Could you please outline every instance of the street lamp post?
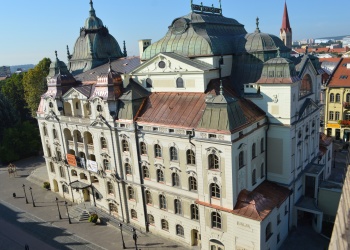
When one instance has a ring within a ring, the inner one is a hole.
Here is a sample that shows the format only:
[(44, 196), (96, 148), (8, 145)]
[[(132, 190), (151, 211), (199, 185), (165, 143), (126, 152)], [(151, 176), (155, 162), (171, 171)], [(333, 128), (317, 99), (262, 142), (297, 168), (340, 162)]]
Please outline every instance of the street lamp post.
[(126, 249), (124, 240), (123, 235), (122, 228), (123, 224), (121, 223), (119, 223), (119, 226), (121, 231), (121, 235), (123, 247), (123, 249)]
[(65, 200), (65, 204), (68, 217), (69, 223), (70, 224), (72, 224), (71, 221), (68, 210), (67, 202)]
[(135, 228), (131, 228), (133, 229), (131, 230), (133, 233), (133, 239), (135, 243), (135, 249), (137, 250), (138, 249), (137, 246), (137, 240), (138, 236), (137, 236)]
[(32, 188), (31, 187), (29, 188), (31, 195), (33, 207), (35, 207), (35, 203), (32, 192)]
[(62, 219), (59, 207), (58, 203), (58, 199), (56, 196), (55, 199), (57, 206), (58, 211), (59, 219)]
[(26, 203), (27, 204), (28, 204), (28, 200), (26, 195), (25, 186), (24, 184), (22, 185), (24, 192)]

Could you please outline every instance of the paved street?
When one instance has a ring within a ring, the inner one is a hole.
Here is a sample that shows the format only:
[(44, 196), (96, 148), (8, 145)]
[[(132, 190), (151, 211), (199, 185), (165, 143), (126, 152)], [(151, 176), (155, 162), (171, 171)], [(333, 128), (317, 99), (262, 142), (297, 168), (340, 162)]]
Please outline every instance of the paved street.
[[(35, 249), (43, 249), (47, 250), (54, 249), (122, 249), (121, 235), (119, 229), (109, 225), (97, 225), (85, 221), (81, 222), (74, 220), (69, 225), (63, 199), (59, 196), (60, 202), (60, 209), (62, 216), (62, 220), (59, 219), (55, 198), (55, 194), (42, 188), (42, 184), (38, 185), (26, 180), (31, 172), (44, 164), (42, 157), (36, 157), (22, 161), (16, 162), (18, 177), (9, 177), (7, 171), (6, 167), (0, 167), (0, 174), (0, 250), (10, 250), (24, 249), (25, 244), (28, 244), (30, 250)], [(144, 234), (138, 233), (138, 249), (188, 249), (176, 243), (151, 234)], [(134, 243), (131, 232), (123, 231), (125, 242), (127, 249), (135, 249)], [(29, 187), (32, 187), (32, 191), (36, 207), (33, 207)], [(26, 193), (29, 204), (26, 204), (22, 185), (25, 185)], [(13, 197), (13, 193), (16, 193), (16, 198)]]

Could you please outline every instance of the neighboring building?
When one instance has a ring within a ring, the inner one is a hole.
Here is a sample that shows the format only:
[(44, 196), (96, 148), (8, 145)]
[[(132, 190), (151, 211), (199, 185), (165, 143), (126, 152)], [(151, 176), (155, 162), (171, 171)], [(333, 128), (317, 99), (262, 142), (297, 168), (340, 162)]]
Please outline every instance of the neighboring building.
[(349, 130), (350, 122), (350, 58), (341, 58), (339, 62), (333, 72), (328, 81), (326, 91), (326, 105), (325, 130), (326, 134), (333, 137), (337, 140), (343, 140), (347, 142), (350, 138), (350, 128)]
[(346, 47), (350, 47), (350, 36), (347, 36), (343, 38), (342, 43), (342, 44), (344, 48)]
[[(76, 62), (71, 60), (68, 67), (56, 56), (51, 65), (48, 77), (48, 91), (42, 96), (37, 115), (52, 191), (79, 203), (85, 201), (108, 211), (117, 218), (138, 228), (178, 241), (187, 246), (199, 246), (203, 249), (278, 249), (290, 231), (307, 212), (313, 215), (312, 223), (317, 232), (321, 231), (323, 213), (317, 207), (319, 185), (321, 181), (329, 176), (330, 163), (327, 158), (332, 152), (331, 146), (322, 144), (318, 131), (320, 126), (320, 92), (323, 71), (317, 58), (308, 54), (295, 58), (290, 57), (291, 50), (277, 37), (260, 31), (258, 19), (255, 31), (249, 34), (238, 21), (223, 16), (221, 8), (191, 4), (191, 13), (174, 19), (164, 37), (151, 45), (151, 39), (140, 40), (142, 57), (122, 57), (117, 46), (113, 47), (111, 53), (117, 53), (109, 62), (95, 67), (89, 58), (81, 58), (78, 65), (90, 65), (90, 71), (72, 65)], [(93, 47), (97, 50), (108, 48), (111, 40), (107, 40)], [(91, 0), (90, 16), (98, 25), (103, 23), (95, 18)]]

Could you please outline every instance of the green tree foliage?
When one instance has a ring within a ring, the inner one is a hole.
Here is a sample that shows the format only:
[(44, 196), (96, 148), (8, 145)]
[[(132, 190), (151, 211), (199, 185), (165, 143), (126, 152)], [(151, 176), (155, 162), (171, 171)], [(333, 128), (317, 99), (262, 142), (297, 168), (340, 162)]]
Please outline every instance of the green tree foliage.
[(17, 160), (37, 154), (41, 147), (41, 143), (38, 128), (35, 124), (30, 123), (29, 121), (25, 121), (25, 122), (17, 124), (16, 126), (10, 127), (5, 129), (3, 135), (0, 145), (0, 161), (4, 163), (12, 162)]
[(0, 91), (0, 142), (3, 137), (4, 130), (9, 127), (11, 127), (17, 124), (19, 120), (18, 117), (16, 110), (14, 108), (8, 98), (6, 98)]
[(24, 76), (23, 81), (24, 93), (24, 97), (26, 101), (32, 116), (34, 117), (36, 116), (36, 112), (40, 102), (41, 95), (44, 94), (47, 89), (47, 85), (46, 76), (48, 75), (51, 62), (50, 58), (44, 58), (32, 69), (29, 70)]
[(23, 78), (24, 74), (20, 73), (21, 74), (15, 74), (13, 75), (9, 78), (4, 81), (4, 83), (1, 88), (1, 92), (7, 97), (15, 109), (19, 112), (21, 119), (21, 120), (25, 120), (29, 113), (28, 109), (25, 107), (27, 106), (24, 97)]

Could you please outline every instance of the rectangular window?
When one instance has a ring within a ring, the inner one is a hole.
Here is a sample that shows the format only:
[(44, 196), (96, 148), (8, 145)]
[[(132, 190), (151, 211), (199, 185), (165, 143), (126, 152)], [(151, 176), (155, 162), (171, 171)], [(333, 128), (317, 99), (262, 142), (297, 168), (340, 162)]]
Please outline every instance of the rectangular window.
[(334, 120), (334, 112), (333, 111), (329, 111), (329, 120)]
[(340, 112), (336, 111), (335, 114), (335, 120), (339, 120), (340, 116)]
[(158, 127), (153, 127), (153, 131), (158, 131), (159, 130)]
[(208, 136), (211, 140), (212, 139), (216, 138), (216, 135), (214, 134), (208, 134)]
[(169, 133), (174, 133), (174, 129), (169, 129)]

